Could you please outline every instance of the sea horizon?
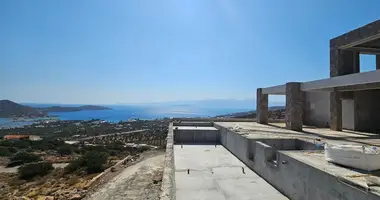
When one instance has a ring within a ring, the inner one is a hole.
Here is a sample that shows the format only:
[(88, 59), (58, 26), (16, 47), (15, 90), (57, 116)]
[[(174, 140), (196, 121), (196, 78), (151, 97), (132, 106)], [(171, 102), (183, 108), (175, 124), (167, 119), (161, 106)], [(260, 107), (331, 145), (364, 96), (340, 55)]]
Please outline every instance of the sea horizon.
[[(171, 106), (167, 105), (158, 106), (145, 106), (139, 105), (135, 106), (129, 105), (107, 105), (112, 110), (89, 110), (69, 112), (48, 112), (49, 116), (57, 117), (61, 120), (89, 120), (98, 119), (116, 123), (121, 121), (125, 121), (133, 119), (150, 120), (174, 117), (211, 117), (239, 112), (253, 111), (253, 107), (242, 108), (236, 107), (227, 108), (207, 107), (203, 107), (192, 105), (175, 105)], [(0, 127), (18, 127), (31, 124), (37, 122), (13, 122), (8, 118), (0, 118)], [(34, 107), (63, 106), (74, 106), (79, 104), (22, 104)]]

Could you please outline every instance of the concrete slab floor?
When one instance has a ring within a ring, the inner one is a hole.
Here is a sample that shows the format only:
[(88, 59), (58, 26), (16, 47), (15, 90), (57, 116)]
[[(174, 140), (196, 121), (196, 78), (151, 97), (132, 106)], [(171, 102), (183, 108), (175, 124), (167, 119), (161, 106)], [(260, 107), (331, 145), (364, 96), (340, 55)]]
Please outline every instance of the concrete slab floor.
[(179, 200), (251, 200), (262, 200), (266, 199), (277, 200), (283, 200), (288, 199), (246, 166), (239, 160), (221, 145), (183, 145), (182, 149), (180, 144), (174, 146), (175, 165), (176, 199)]
[(245, 137), (254, 139), (255, 138), (296, 138), (313, 139), (317, 138), (333, 143), (352, 143), (370, 145), (376, 146), (380, 146), (380, 135), (378, 134), (355, 131), (346, 130), (340, 131), (335, 131), (325, 128), (313, 128), (305, 126), (303, 129), (303, 132), (299, 132), (285, 129), (285, 123), (272, 123), (268, 125), (259, 124), (255, 122), (216, 122), (217, 125), (230, 129), (237, 126), (238, 128), (235, 132), (246, 135)]

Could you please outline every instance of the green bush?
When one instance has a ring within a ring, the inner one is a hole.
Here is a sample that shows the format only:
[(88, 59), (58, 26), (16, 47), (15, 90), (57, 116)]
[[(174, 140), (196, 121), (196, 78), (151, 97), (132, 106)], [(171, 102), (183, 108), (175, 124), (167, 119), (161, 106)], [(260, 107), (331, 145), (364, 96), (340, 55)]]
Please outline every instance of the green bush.
[(17, 153), (18, 152), (17, 148), (13, 147), (8, 147), (9, 152), (13, 153)]
[(11, 161), (21, 161), (23, 163), (27, 163), (40, 161), (42, 159), (39, 156), (31, 153), (29, 153), (22, 151), (23, 152), (19, 152), (15, 154), (15, 155), (10, 158)]
[(11, 147), (14, 147), (20, 149), (25, 149), (29, 147), (30, 145), (30, 141), (28, 140), (19, 140), (17, 141), (5, 141), (5, 144), (0, 145), (3, 146), (9, 145), (7, 146)]
[(11, 156), (12, 154), (9, 149), (9, 147), (0, 147), (0, 156), (7, 157)]
[(108, 153), (99, 151), (89, 151), (84, 154), (83, 158), (86, 168), (87, 173), (95, 173), (100, 172), (104, 170), (103, 166), (106, 162), (107, 164), (108, 156), (109, 156)]
[(67, 173), (71, 173), (76, 171), (85, 165), (85, 163), (83, 159), (84, 158), (80, 158), (76, 159), (70, 162), (71, 163), (64, 168), (66, 174)]
[(115, 150), (111, 150), (110, 152), (110, 156), (117, 156), (117, 152)]
[(71, 146), (67, 145), (62, 145), (64, 146), (59, 147), (57, 150), (58, 153), (62, 155), (71, 155), (73, 152), (73, 148)]
[(38, 175), (40, 176), (44, 176), (45, 175), (54, 169), (54, 168), (50, 162), (40, 162), (36, 163), (32, 163), (26, 164), (22, 166), (18, 169), (20, 178), (23, 179), (29, 179), (34, 177)]

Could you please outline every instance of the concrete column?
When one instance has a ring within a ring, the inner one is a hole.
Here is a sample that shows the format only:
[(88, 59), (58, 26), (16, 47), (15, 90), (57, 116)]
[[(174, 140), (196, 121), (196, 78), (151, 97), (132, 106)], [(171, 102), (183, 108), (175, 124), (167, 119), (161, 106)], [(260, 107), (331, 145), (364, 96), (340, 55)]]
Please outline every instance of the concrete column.
[(376, 70), (380, 69), (380, 55), (376, 55)]
[(353, 55), (354, 56), (353, 59), (354, 59), (353, 62), (353, 73), (360, 73), (360, 53), (358, 52), (354, 52)]
[(301, 84), (302, 83), (291, 82), (290, 83), (286, 83), (286, 115), (285, 113), (286, 128), (291, 130), (300, 131), (302, 130), (303, 120), (303, 107), (304, 95), (300, 88)]
[(257, 122), (261, 124), (267, 124), (268, 122), (268, 94), (263, 94), (262, 92), (262, 88), (258, 88), (257, 91), (257, 96), (256, 103), (257, 109), (256, 107), (257, 114), (256, 119), (257, 117)]
[(330, 128), (331, 130), (340, 131), (342, 130), (342, 108), (341, 95), (339, 92), (335, 91), (330, 93)]

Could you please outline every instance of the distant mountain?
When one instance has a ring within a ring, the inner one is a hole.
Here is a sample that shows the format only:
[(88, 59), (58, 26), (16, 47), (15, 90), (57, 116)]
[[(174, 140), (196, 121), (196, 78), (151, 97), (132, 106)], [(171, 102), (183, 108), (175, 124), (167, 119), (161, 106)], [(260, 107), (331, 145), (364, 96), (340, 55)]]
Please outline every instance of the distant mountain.
[(36, 107), (26, 106), (13, 102), (9, 100), (0, 100), (0, 118), (21, 117), (46, 117), (48, 116), (48, 112), (71, 112), (87, 110), (111, 110), (111, 108), (100, 106), (87, 105), (74, 107), (55, 106), (39, 108)]
[[(252, 98), (248, 98), (244, 99), (215, 99), (193, 100), (183, 100), (164, 102), (151, 103), (137, 104), (135, 105), (148, 106), (158, 106), (163, 107), (161, 106), (175, 107), (188, 108), (211, 109), (221, 109), (221, 108), (229, 110), (247, 110), (245, 111), (251, 110), (256, 108), (256, 100)], [(279, 101), (270, 101), (269, 104), (270, 107), (274, 107), (283, 105), (286, 103)]]
[(82, 106), (74, 107), (56, 106), (55, 106), (39, 108), (38, 109), (44, 112), (73, 112), (87, 110), (111, 110), (111, 108), (106, 107), (102, 106), (86, 105)]
[(44, 117), (48, 116), (48, 114), (39, 109), (28, 106), (24, 106), (16, 103), (9, 100), (0, 100), (0, 117), (4, 118), (15, 117)]

